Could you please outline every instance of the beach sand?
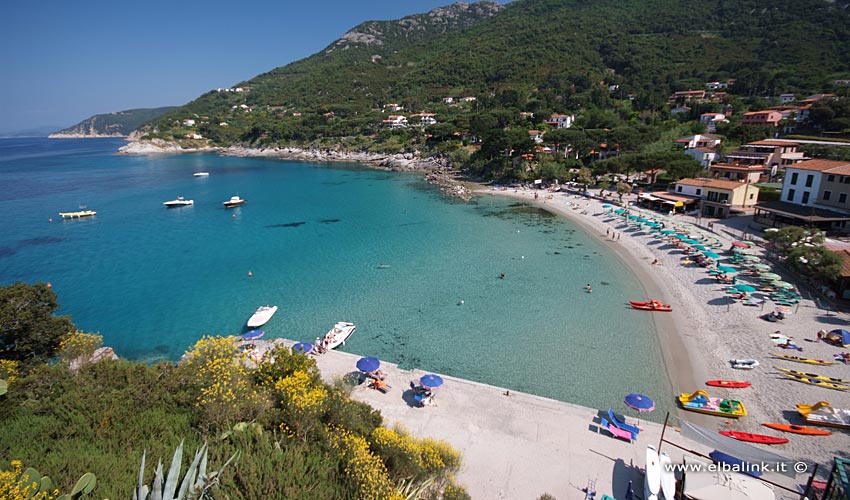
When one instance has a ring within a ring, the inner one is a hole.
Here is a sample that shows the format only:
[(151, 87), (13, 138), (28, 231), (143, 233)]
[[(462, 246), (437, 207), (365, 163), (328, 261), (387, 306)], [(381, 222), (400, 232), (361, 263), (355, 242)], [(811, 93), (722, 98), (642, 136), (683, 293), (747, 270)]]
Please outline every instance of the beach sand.
[[(758, 316), (774, 310), (769, 298), (763, 307), (744, 306), (740, 302), (730, 303), (721, 284), (709, 276), (704, 268), (679, 265), (684, 256), (683, 251), (651, 237), (649, 231), (639, 231), (616, 215), (605, 213), (603, 202), (566, 193), (554, 193), (552, 199), (546, 199), (547, 191), (533, 190), (541, 195), (535, 200), (532, 190), (490, 189), (486, 193), (518, 198), (579, 223), (591, 233), (609, 242), (612, 249), (627, 262), (646, 288), (647, 297), (673, 305), (673, 313), (651, 313), (655, 318), (667, 372), (676, 391), (687, 392), (703, 389), (713, 396), (735, 398), (743, 401), (750, 414), (745, 418), (729, 421), (721, 418), (680, 411), (679, 416), (697, 424), (718, 430), (734, 430), (788, 437), (790, 443), (769, 448), (790, 458), (820, 463), (823, 468), (830, 468), (833, 456), (846, 456), (850, 447), (850, 431), (833, 429), (833, 436), (813, 437), (782, 433), (762, 427), (760, 423), (784, 423), (805, 424), (796, 410), (796, 403), (813, 404), (819, 401), (829, 401), (835, 408), (850, 408), (850, 393), (812, 386), (786, 378), (774, 366), (850, 380), (850, 367), (842, 364), (823, 366), (797, 363), (771, 358), (770, 353), (830, 360), (834, 354), (845, 350), (823, 342), (814, 342), (817, 331), (848, 327), (850, 320), (846, 314), (829, 313), (819, 308), (815, 301), (804, 299), (784, 321), (771, 324)], [(704, 382), (710, 379), (746, 380), (753, 386), (745, 389), (726, 389), (707, 387)], [(778, 330), (804, 348), (803, 352), (778, 348), (769, 336)], [(761, 366), (748, 371), (732, 369), (729, 359), (753, 358), (759, 361)], [(717, 250), (726, 259), (732, 240), (723, 233), (716, 237), (724, 243), (724, 250)], [(605, 229), (621, 233), (620, 239), (612, 240)], [(757, 300), (768, 299), (757, 291), (754, 295)], [(661, 265), (651, 264), (657, 258)]]

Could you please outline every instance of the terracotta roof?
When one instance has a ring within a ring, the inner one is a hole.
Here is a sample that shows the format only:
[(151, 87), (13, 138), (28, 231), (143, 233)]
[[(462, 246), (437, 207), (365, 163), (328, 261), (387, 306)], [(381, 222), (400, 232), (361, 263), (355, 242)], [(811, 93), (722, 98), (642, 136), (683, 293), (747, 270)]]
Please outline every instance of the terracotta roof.
[(676, 184), (688, 185), (693, 186), (699, 186), (701, 187), (711, 180), (709, 179), (699, 179), (688, 178), (684, 179), (680, 179), (679, 181), (676, 181)]
[(696, 202), (701, 201), (699, 197), (690, 196), (678, 194), (674, 194), (669, 192), (663, 191), (649, 193), (657, 197), (671, 201), (676, 202), (680, 201), (687, 204), (688, 203)]
[(709, 166), (709, 170), (717, 170), (743, 172), (763, 172), (767, 170), (764, 165), (755, 165), (745, 166), (741, 165), (719, 164), (714, 164)]
[(741, 182), (736, 181), (724, 180), (713, 180), (706, 184), (705, 183), (705, 187), (710, 188), (721, 189), (734, 190), (741, 187), (746, 184)]
[(815, 159), (811, 160), (808, 160), (786, 166), (786, 169), (789, 168), (814, 171), (827, 172), (831, 171), (840, 167), (850, 167), (850, 162), (845, 161), (841, 161), (821, 159)]
[(850, 277), (850, 251), (846, 250), (839, 251), (832, 251), (837, 254), (841, 257), (843, 262), (842, 269), (840, 273), (840, 277)]
[(794, 142), (790, 141), (776, 140), (763, 140), (761, 141), (757, 141), (748, 143), (745, 145), (752, 145), (773, 146), (798, 146), (801, 144)]
[(698, 147), (696, 148), (692, 148), (705, 153), (716, 153), (716, 150), (710, 148), (702, 147)]

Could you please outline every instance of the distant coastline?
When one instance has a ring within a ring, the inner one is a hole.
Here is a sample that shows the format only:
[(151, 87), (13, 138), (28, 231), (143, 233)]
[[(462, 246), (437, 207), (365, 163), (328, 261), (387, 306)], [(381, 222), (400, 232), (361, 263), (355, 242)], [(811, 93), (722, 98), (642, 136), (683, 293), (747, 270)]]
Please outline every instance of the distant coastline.
[(96, 134), (68, 133), (62, 133), (58, 132), (56, 133), (52, 133), (47, 136), (50, 139), (76, 139), (99, 138), (125, 138), (128, 136), (117, 133), (109, 134)]

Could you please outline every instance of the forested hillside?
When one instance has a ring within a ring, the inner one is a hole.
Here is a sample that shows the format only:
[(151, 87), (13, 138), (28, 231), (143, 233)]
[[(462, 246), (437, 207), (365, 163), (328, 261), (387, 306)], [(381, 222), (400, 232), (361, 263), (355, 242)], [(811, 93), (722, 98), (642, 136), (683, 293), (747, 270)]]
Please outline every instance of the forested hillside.
[(54, 133), (50, 134), (50, 138), (77, 137), (100, 137), (107, 136), (114, 137), (127, 136), (131, 132), (145, 123), (155, 119), (174, 109), (174, 106), (170, 107), (133, 109), (112, 113), (95, 115), (77, 124)]

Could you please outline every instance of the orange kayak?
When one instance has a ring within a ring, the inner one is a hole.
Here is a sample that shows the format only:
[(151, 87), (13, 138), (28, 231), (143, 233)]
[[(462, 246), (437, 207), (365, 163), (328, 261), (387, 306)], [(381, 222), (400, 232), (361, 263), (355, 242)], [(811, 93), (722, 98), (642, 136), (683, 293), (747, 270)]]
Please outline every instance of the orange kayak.
[(741, 381), (721, 380), (710, 380), (706, 382), (706, 385), (710, 386), (732, 388), (746, 388), (751, 386), (750, 382)]
[(831, 431), (829, 431), (818, 429), (812, 427), (787, 424), (763, 423), (762, 425), (766, 427), (781, 431), (805, 435), (822, 436), (831, 435)]
[(654, 300), (652, 301), (645, 302), (629, 301), (632, 308), (643, 310), (658, 311), (668, 312), (672, 311), (672, 307), (668, 304), (664, 304)]

